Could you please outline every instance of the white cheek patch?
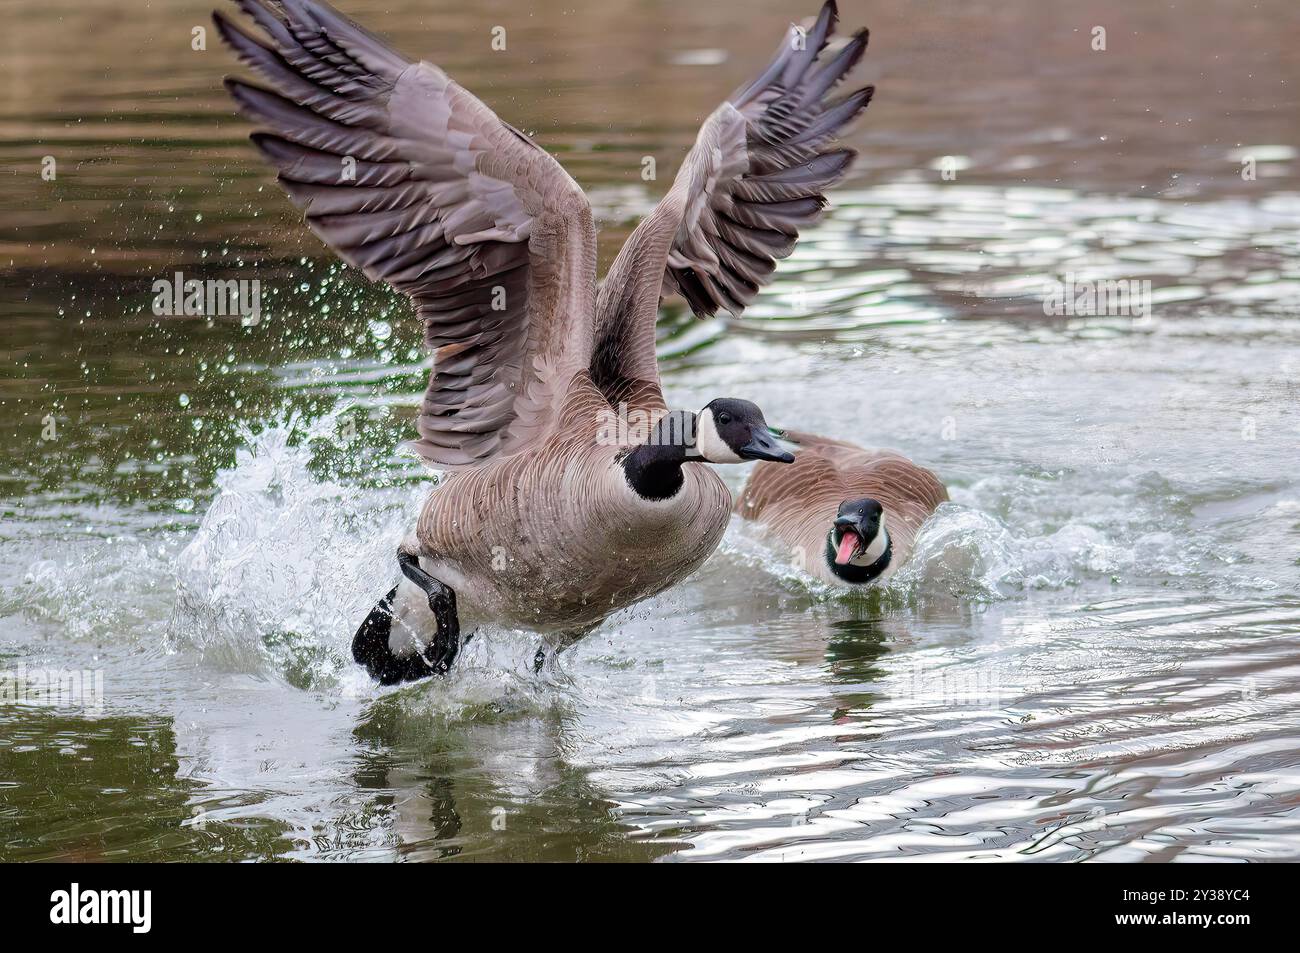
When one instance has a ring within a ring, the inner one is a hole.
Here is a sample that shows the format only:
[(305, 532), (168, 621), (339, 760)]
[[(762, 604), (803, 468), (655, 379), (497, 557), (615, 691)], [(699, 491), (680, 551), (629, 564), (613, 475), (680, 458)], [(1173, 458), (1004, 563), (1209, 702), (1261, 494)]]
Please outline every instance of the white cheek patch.
[(889, 537), (882, 518), (877, 532), (865, 549), (862, 554), (850, 561), (853, 565), (863, 567), (872, 565), (881, 558), (889, 544)]
[(715, 463), (738, 463), (743, 461), (719, 435), (714, 421), (712, 409), (699, 415), (697, 421), (696, 445), (704, 460)]

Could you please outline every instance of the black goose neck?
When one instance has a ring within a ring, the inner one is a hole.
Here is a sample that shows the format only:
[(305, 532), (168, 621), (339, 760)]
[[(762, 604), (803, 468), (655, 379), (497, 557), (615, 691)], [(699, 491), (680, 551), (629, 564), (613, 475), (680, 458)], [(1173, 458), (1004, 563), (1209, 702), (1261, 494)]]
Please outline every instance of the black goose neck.
[(681, 465), (688, 460), (693, 438), (694, 415), (675, 411), (664, 416), (655, 425), (647, 442), (630, 450), (622, 462), (627, 481), (638, 495), (647, 500), (660, 501), (673, 498), (685, 484)]
[(685, 480), (681, 468), (686, 459), (685, 448), (671, 446), (645, 445), (633, 449), (624, 459), (623, 466), (627, 480), (640, 497), (657, 501), (672, 498), (681, 488)]

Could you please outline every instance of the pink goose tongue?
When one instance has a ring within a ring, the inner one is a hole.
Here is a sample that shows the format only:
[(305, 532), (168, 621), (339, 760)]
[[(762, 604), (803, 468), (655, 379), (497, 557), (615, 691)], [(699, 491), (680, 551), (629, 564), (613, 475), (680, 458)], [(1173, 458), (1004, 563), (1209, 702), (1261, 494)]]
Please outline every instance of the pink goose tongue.
[(845, 529), (843, 533), (838, 549), (835, 560), (837, 564), (845, 565), (849, 563), (860, 543), (860, 537), (852, 530)]

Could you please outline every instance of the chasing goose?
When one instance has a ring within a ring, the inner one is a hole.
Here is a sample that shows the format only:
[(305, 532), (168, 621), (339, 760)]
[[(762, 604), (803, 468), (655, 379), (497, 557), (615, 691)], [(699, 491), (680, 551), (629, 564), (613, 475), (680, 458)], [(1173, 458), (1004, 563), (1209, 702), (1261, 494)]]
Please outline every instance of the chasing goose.
[(948, 499), (947, 491), (933, 473), (893, 450), (867, 450), (845, 442), (815, 435), (787, 432), (784, 438), (798, 446), (794, 465), (782, 468), (759, 464), (736, 502), (735, 511), (742, 517), (759, 523), (791, 549), (800, 568), (825, 581), (858, 585), (884, 582), (910, 555), (918, 529), (940, 504)]
[[(697, 314), (742, 310), (826, 202), (821, 191), (841, 178), (854, 153), (834, 147), (834, 133), (868, 105), (870, 88), (833, 101), (826, 97), (866, 49), (864, 30), (824, 63), (820, 58), (837, 16), (829, 2), (809, 31), (793, 26), (768, 69), (707, 119), (670, 190), (629, 238), (597, 291), (596, 234), (588, 199), (553, 158), (431, 63), (411, 61), (320, 0), (236, 0), (269, 39), (256, 38), (216, 12), (219, 34), (272, 88), (227, 78), (226, 87), (246, 116), (263, 128), (251, 136), (312, 228), (344, 260), (411, 297), (434, 359), (412, 446), (426, 462), (449, 473), (429, 495), (414, 530), (399, 546), (400, 580), (357, 629), (352, 654), (380, 682), (393, 683), (446, 672), (455, 659), (465, 618), (540, 631), (556, 646), (585, 633), (613, 612), (660, 592), (696, 569), (714, 549), (727, 527), (731, 498), (719, 476), (703, 464), (793, 460), (770, 435), (760, 409), (745, 400), (714, 399), (698, 415), (666, 411), (655, 358), (655, 325), (661, 294), (680, 291)], [(628, 439), (610, 437), (611, 421), (652, 421)]]

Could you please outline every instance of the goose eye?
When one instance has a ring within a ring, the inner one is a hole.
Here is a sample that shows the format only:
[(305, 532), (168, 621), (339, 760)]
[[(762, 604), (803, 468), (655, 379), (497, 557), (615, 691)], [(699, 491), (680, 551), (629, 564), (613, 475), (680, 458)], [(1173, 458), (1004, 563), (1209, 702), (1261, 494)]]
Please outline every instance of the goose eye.
[(731, 422), (731, 416), (725, 412), (718, 415), (718, 423), (725, 425)]

